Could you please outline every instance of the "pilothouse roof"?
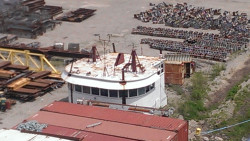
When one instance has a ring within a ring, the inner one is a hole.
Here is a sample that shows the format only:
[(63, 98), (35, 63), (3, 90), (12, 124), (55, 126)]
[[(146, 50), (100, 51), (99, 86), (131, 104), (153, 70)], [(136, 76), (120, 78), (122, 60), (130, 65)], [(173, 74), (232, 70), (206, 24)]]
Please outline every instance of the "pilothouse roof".
[(155, 66), (160, 64), (162, 60), (158, 57), (154, 57), (138, 56), (137, 55), (133, 57), (133, 53), (129, 54), (121, 54), (121, 52), (118, 58), (118, 53), (111, 53), (97, 57), (92, 57), (93, 59), (88, 58), (84, 58), (77, 61), (72, 64), (67, 65), (65, 69), (67, 73), (71, 72), (71, 74), (75, 76), (92, 78), (99, 79), (118, 81), (122, 81), (122, 69), (124, 69), (125, 80), (127, 81), (131, 81), (135, 80), (142, 79), (149, 77), (157, 72), (159, 68)]

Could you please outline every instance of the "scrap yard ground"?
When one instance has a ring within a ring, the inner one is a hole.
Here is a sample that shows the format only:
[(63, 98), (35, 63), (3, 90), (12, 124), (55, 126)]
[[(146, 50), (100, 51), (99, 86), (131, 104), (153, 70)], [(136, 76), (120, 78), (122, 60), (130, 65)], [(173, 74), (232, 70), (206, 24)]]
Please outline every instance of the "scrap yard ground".
[[(103, 52), (103, 47), (97, 36), (93, 36), (96, 34), (100, 34), (102, 39), (108, 39), (107, 34), (112, 34), (111, 43), (115, 43), (117, 52), (130, 53), (132, 48), (132, 43), (136, 46), (138, 55), (155, 56), (159, 56), (159, 51), (157, 50), (150, 49), (148, 45), (140, 45), (140, 39), (148, 37), (143, 35), (131, 35), (132, 28), (135, 28), (140, 25), (142, 26), (159, 27), (164, 28), (165, 26), (161, 24), (144, 23), (133, 18), (134, 14), (150, 9), (149, 2), (157, 4), (163, 1), (161, 0), (88, 0), (59, 0), (46, 0), (46, 4), (50, 5), (61, 6), (63, 7), (64, 12), (81, 8), (85, 8), (96, 9), (95, 15), (80, 23), (66, 22), (62, 22), (62, 24), (57, 26), (54, 30), (47, 32), (42, 36), (40, 36), (36, 39), (29, 39), (19, 38), (18, 42), (28, 43), (38, 41), (36, 42), (41, 42), (41, 46), (45, 47), (50, 46), (57, 42), (61, 42), (65, 44), (67, 49), (67, 43), (80, 43), (81, 48), (84, 48), (90, 51), (92, 45), (96, 44), (99, 52), (101, 55)], [(0, 112), (0, 128), (10, 128), (21, 122), (28, 117), (36, 113), (40, 109), (56, 100), (67, 100), (67, 85), (64, 85), (63, 87), (41, 97), (38, 97), (34, 102), (18, 103), (5, 113)], [(220, 8), (224, 10), (244, 12), (250, 15), (250, 0), (206, 0), (169, 0), (165, 3), (173, 3), (173, 4), (186, 2), (191, 5), (212, 8)], [(228, 74), (225, 81), (230, 79), (234, 73), (243, 68), (249, 57), (249, 50), (247, 53), (243, 53), (236, 58), (237, 61), (231, 60), (226, 64), (231, 65), (226, 67), (225, 74)], [(193, 29), (189, 28), (188, 30), (202, 31), (207, 32), (217, 32), (219, 31)], [(55, 66), (60, 70), (64, 70), (64, 65)], [(202, 67), (198, 68), (198, 70), (205, 70), (206, 65), (201, 64)], [(112, 51), (111, 44), (108, 45), (108, 50)], [(224, 86), (219, 86), (219, 88)], [(172, 98), (176, 96), (171, 96)]]

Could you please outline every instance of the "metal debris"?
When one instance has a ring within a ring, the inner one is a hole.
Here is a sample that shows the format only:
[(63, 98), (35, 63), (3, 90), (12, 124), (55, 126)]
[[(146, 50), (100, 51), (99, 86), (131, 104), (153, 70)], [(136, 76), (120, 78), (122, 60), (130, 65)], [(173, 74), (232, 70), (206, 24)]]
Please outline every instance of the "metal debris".
[(97, 10), (91, 9), (80, 8), (75, 11), (71, 11), (62, 16), (57, 18), (57, 20), (61, 21), (76, 22), (81, 22), (86, 19), (94, 15), (94, 12)]
[(163, 3), (157, 5), (150, 3), (151, 9), (134, 15), (134, 19), (135, 18), (144, 22), (148, 22), (151, 21), (155, 24), (165, 24), (166, 26), (186, 28), (193, 27), (191, 28), (201, 29), (208, 30), (206, 29), (219, 30), (220, 32), (219, 34), (207, 33), (200, 32), (166, 28), (155, 28), (139, 26), (132, 30), (132, 34), (136, 34), (152, 36), (172, 38), (184, 39), (184, 42), (180, 42), (168, 40), (163, 40), (146, 38), (141, 40), (141, 44), (149, 44), (150, 47), (155, 49), (164, 50), (191, 55), (191, 56), (196, 57), (220, 61), (225, 61), (228, 55), (232, 53), (243, 49), (244, 45), (246, 47), (249, 42), (250, 32), (248, 25), (248, 21), (246, 13), (223, 11), (220, 9), (216, 9), (200, 7), (194, 7), (186, 3), (180, 4), (178, 3), (175, 5)]
[(73, 46), (73, 51), (72, 48), (70, 48), (67, 50), (64, 49), (64, 45), (60, 46), (59, 47), (56, 43), (54, 46), (44, 47), (40, 47), (40, 42), (31, 42), (33, 43), (25, 44), (21, 43), (23, 44), (18, 43), (14, 44), (1, 44), (0, 42), (1, 48), (10, 49), (24, 50), (28, 50), (33, 53), (38, 53), (46, 55), (48, 57), (58, 56), (62, 57), (79, 58), (89, 58), (90, 56), (90, 52), (86, 50), (81, 50), (80, 52), (79, 46)]
[(156, 5), (151, 4), (152, 8), (143, 12), (138, 13), (140, 14), (135, 14), (133, 17), (144, 22), (152, 21), (152, 23), (157, 24), (165, 24), (166, 26), (186, 28), (192, 27), (196, 29), (218, 29), (223, 36), (231, 38), (233, 36), (238, 35), (241, 37), (245, 37), (249, 38), (249, 32), (247, 14), (245, 13), (240, 13), (237, 11), (231, 12), (227, 11), (223, 11), (220, 9), (216, 9), (200, 7), (195, 7), (186, 3), (180, 4), (179, 2), (175, 5), (171, 4), (167, 4), (163, 2)]
[(152, 36), (160, 37), (175, 38), (187, 40), (194, 40), (199, 43), (211, 46), (211, 45), (218, 46), (234, 46), (238, 44), (241, 45), (243, 45), (249, 42), (249, 39), (245, 37), (246, 38), (239, 36), (241, 35), (235, 35), (235, 36), (231, 38), (227, 38), (223, 35), (221, 34), (207, 33), (194, 31), (182, 30), (178, 29), (162, 28), (154, 28), (150, 27), (138, 26), (137, 28), (133, 28), (132, 33), (133, 34), (145, 35)]
[(29, 68), (30, 67), (19, 65), (14, 65), (12, 64), (8, 61), (4, 61), (0, 62), (0, 90), (5, 92), (5, 96), (11, 98), (15, 98), (24, 101), (28, 101), (33, 100), (37, 97), (45, 94), (55, 89), (62, 87), (62, 86), (65, 82), (61, 80), (60, 75), (56, 74), (51, 74), (51, 71), (44, 71), (36, 72), (28, 70)]
[(20, 37), (33, 38), (37, 38), (37, 36), (41, 35), (47, 31), (49, 29), (54, 29), (55, 27), (59, 22), (53, 20), (53, 16), (61, 12), (62, 12), (62, 8), (58, 7), (44, 6), (45, 2), (44, 0), (12, 0), (10, 1), (0, 1), (0, 32), (4, 33), (8, 33), (17, 35)]
[[(156, 49), (164, 50), (169, 51), (181, 53), (191, 55), (189, 56), (195, 57), (213, 60), (221, 61), (225, 61), (226, 57), (227, 59), (227, 54), (231, 52), (231, 49), (216, 47), (210, 47), (195, 45), (182, 42), (175, 41), (169, 40), (155, 39), (147, 38), (143, 38), (145, 39), (141, 39), (141, 44), (148, 44), (151, 48)], [(240, 49), (241, 48), (237, 49), (240, 50)]]
[(41, 124), (34, 120), (30, 121), (28, 121), (24, 123), (20, 123), (17, 127), (16, 129), (20, 131), (24, 130), (36, 132), (42, 132), (43, 129), (47, 127), (47, 124)]

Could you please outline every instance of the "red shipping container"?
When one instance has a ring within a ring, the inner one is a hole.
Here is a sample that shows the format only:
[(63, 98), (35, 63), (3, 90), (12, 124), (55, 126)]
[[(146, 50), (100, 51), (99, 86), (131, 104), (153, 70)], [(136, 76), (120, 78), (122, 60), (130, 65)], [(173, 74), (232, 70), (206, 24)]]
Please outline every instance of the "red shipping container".
[(131, 139), (124, 138), (118, 137), (107, 135), (94, 133), (92, 132), (88, 132), (80, 130), (67, 128), (57, 126), (49, 125), (48, 127), (42, 130), (42, 133), (47, 134), (52, 134), (56, 136), (65, 137), (75, 138), (76, 140), (93, 141), (126, 141), (131, 141)]
[(188, 141), (188, 122), (184, 120), (177, 119), (164, 117), (155, 116), (151, 115), (147, 115), (139, 113), (117, 110), (106, 108), (91, 106), (81, 105), (68, 103), (66, 102), (55, 102), (41, 109), (43, 111), (47, 111), (56, 113), (60, 113), (77, 116), (93, 118), (94, 119), (98, 119), (115, 122), (123, 123), (140, 126), (159, 129), (171, 131), (177, 133), (178, 140), (181, 141)]
[(175, 141), (177, 133), (169, 131), (160, 129), (137, 126), (134, 125), (121, 123), (102, 120), (77, 116), (70, 115), (58, 113), (43, 111), (41, 111), (39, 112), (33, 116), (27, 119), (27, 121), (31, 120), (35, 120), (39, 122), (40, 123), (44, 123), (50, 125), (57, 126), (65, 128), (69, 128), (79, 130), (101, 134), (123, 138), (127, 138), (133, 140), (148, 140), (157, 141), (161, 140), (170, 141)]

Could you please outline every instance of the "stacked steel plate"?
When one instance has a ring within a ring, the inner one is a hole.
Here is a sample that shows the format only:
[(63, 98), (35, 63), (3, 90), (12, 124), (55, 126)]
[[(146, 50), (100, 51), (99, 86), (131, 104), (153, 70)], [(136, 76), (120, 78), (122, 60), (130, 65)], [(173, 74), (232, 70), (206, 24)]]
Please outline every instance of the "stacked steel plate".
[(20, 37), (33, 38), (37, 38), (37, 36), (41, 35), (47, 31), (47, 30), (54, 29), (54, 28), (58, 22), (57, 22), (53, 20), (53, 16), (58, 15), (56, 14), (62, 13), (62, 9), (61, 7), (53, 6), (44, 6), (45, 2), (44, 0), (14, 0), (10, 1), (0, 1), (0, 32), (18, 35)]
[(6, 97), (15, 98), (25, 101), (33, 100), (34, 99), (38, 96), (44, 95), (45, 94), (53, 90), (61, 87), (64, 83), (65, 82), (61, 80), (60, 75), (51, 74), (51, 72), (49, 71), (34, 72), (29, 70), (28, 71), (29, 67), (21, 65), (18, 65), (12, 64), (8, 61), (4, 61), (0, 62), (0, 89), (1, 91), (5, 91), (5, 95)]

